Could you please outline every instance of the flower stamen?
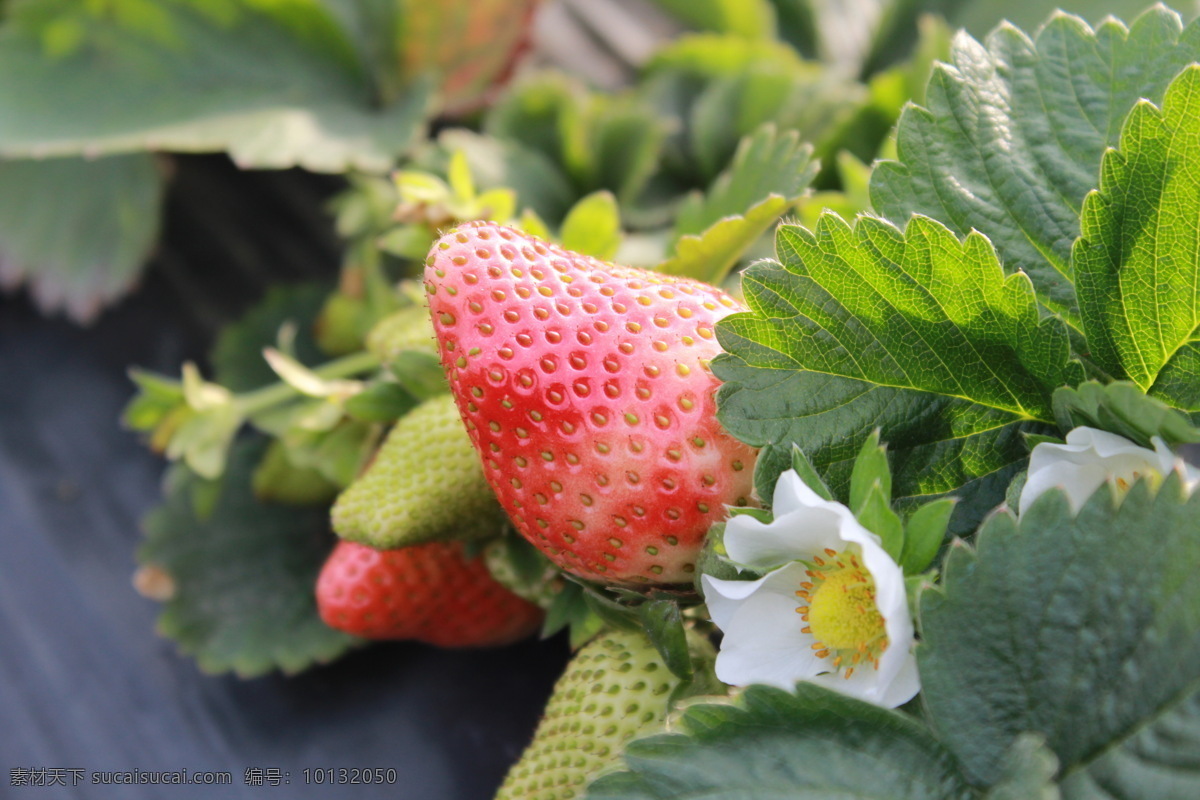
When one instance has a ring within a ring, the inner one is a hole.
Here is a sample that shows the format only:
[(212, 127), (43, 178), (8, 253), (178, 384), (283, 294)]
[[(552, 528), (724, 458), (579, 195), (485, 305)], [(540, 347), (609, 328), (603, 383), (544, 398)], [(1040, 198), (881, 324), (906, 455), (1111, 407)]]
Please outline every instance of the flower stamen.
[(814, 636), (815, 641), (811, 646), (817, 656), (823, 658), (833, 655), (831, 665), (833, 673), (839, 671), (847, 660), (850, 664), (842, 674), (848, 679), (860, 663), (866, 662), (878, 669), (879, 657), (888, 647), (885, 622), (876, 605), (874, 579), (859, 561), (857, 553), (848, 548), (841, 552), (826, 548), (825, 552), (833, 562), (815, 556), (805, 574), (813, 580), (800, 584), (805, 588), (795, 593), (809, 604), (796, 607), (806, 625), (800, 632)]

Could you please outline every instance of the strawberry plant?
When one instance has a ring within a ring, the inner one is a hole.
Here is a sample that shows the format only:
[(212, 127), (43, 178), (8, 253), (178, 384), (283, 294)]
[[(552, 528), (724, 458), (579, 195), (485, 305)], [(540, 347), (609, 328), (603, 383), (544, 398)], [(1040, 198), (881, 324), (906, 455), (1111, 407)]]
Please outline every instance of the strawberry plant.
[[(704, 30), (662, 48), (626, 93), (599, 93), (562, 76), (528, 75), (479, 113), (477, 129), (448, 126), (418, 145), (391, 179), (358, 175), (332, 206), (347, 249), (338, 286), (280, 292), (221, 338), (209, 377), (189, 364), (178, 381), (142, 373), (126, 420), (178, 465), (141, 557), (148, 587), (166, 598), (162, 628), (210, 670), (255, 674), (328, 660), (363, 638), (405, 637), (443, 646), (490, 645), (565, 630), (575, 654), (529, 747), (500, 789), (500, 797), (888, 796), (934, 798), (1063, 797), (1193, 797), (1199, 790), (1200, 597), (1190, 576), (1200, 556), (1194, 444), (1200, 441), (1200, 163), (1200, 25), (1158, 6), (1125, 23), (1054, 14), (1031, 35), (1005, 24), (981, 41), (925, 24), (923, 40), (908, 36), (917, 2), (859, 22), (871, 35), (839, 49), (828, 18), (805, 22), (816, 3), (758, 2), (741, 14), (716, 1), (664, 4)], [(252, 607), (273, 595), (273, 627), (209, 594), (232, 573), (265, 573), (235, 599)], [(251, 492), (308, 509), (251, 504)], [(288, 525), (314, 535), (291, 543)], [(834, 73), (802, 55), (849, 68)]]

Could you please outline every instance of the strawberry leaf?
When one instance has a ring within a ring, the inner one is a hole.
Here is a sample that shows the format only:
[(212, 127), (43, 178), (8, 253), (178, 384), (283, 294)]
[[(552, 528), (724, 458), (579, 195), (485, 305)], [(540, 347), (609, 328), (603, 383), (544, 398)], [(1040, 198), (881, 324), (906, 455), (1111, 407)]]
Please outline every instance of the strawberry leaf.
[(1200, 412), (1200, 244), (1200, 96), (1200, 66), (1191, 66), (1170, 84), (1159, 109), (1146, 100), (1137, 104), (1123, 125), (1119, 149), (1106, 152), (1101, 165), (1099, 188), (1085, 199), (1081, 219), (1082, 232), (1072, 251), (1077, 275), (1079, 305), (1092, 360), (1114, 378), (1127, 378), (1151, 396), (1188, 411)]
[(713, 361), (714, 373), (725, 382), (719, 397), (719, 419), (732, 434), (752, 446), (798, 444), (838, 496), (845, 500), (854, 457), (877, 425), (891, 455), (894, 495), (903, 510), (919, 498), (959, 491), (963, 500), (956, 509), (957, 530), (967, 530), (1003, 498), (1004, 487), (1028, 456), (1020, 433), (1052, 424), (1051, 394), (1055, 387), (1082, 379), (1078, 363), (1070, 361), (1067, 330), (1058, 318), (1041, 319), (1032, 287), (1023, 275), (1005, 276), (987, 240), (976, 233), (961, 241), (936, 221), (916, 216), (903, 233), (884, 220), (863, 216), (853, 228), (834, 214), (825, 214), (814, 233), (786, 224), (777, 231), (778, 262), (755, 263), (743, 275), (743, 291), (752, 312), (730, 316), (718, 323), (718, 337), (726, 352)]
[(976, 229), (991, 239), (1007, 271), (1029, 274), (1045, 307), (1069, 315), (1077, 326), (1071, 246), (1079, 233), (1079, 211), (1085, 195), (1096, 186), (1103, 150), (1117, 143), (1123, 118), (1141, 97), (1159, 102), (1170, 80), (1189, 63), (1200, 59), (1200, 25), (1183, 26), (1177, 13), (1158, 5), (1140, 16), (1130, 28), (1110, 18), (1093, 29), (1076, 17), (1058, 13), (1032, 39), (1011, 25), (1002, 25), (981, 44), (963, 33), (955, 39), (949, 63), (937, 66), (929, 83), (924, 106), (906, 108), (897, 129), (898, 161), (880, 163), (871, 177), (871, 198), (878, 213), (903, 226), (913, 213), (931, 215), (961, 235)]
[(1200, 491), (1187, 496), (1178, 473), (1172, 473), (1155, 494), (1146, 480), (1134, 484), (1119, 505), (1106, 484), (1074, 515), (1063, 492), (1047, 492), (1018, 519), (1006, 511), (991, 517), (978, 534), (976, 550), (958, 543), (945, 559), (943, 587), (920, 594), (921, 643), (917, 652), (924, 702), (933, 725), (974, 783), (985, 787), (1003, 776), (1006, 754), (1023, 733), (1041, 734), (1060, 761), (1064, 797), (1182, 798), (1200, 795), (1200, 586), (1192, 574), (1200, 556)]
[[(22, 78), (0, 84), (0, 152), (6, 156), (97, 155), (154, 149), (193, 152), (227, 151), (239, 165), (272, 168), (301, 166), (314, 171), (387, 170), (409, 146), (422, 124), (429, 95), (427, 81), (414, 81), (395, 97), (388, 97), (361, 66), (373, 56), (356, 51), (356, 43), (324, 4), (317, 1), (143, 4), (154, 14), (140, 17), (106, 10), (111, 4), (66, 4), (35, 0), (21, 4), (0, 29), (0, 73)], [(66, 45), (52, 46), (46, 36), (65, 21), (76, 32)]]
[(561, 228), (559, 240), (565, 248), (597, 257), (603, 260), (613, 260), (622, 238), (618, 208), (614, 197), (609, 191), (597, 191), (581, 199), (568, 211)]
[(705, 196), (697, 193), (688, 197), (679, 211), (674, 232), (678, 238), (675, 255), (658, 267), (661, 272), (692, 277), (715, 285), (720, 283), (746, 250), (798, 201), (816, 173), (819, 165), (811, 161), (811, 145), (801, 143), (796, 131), (777, 132), (774, 125), (768, 123), (741, 140), (731, 166), (716, 179)]
[(1058, 770), (1058, 760), (1045, 745), (1044, 738), (1036, 734), (1028, 733), (1017, 737), (1007, 756), (1001, 778), (991, 786), (985, 796), (985, 800), (1060, 800), (1062, 795), (1054, 780)]
[[(1132, 383), (1122, 381), (1105, 385), (1089, 380), (1076, 388), (1060, 387), (1054, 394), (1053, 401), (1056, 418), (1061, 429), (1067, 431), (1080, 426), (1094, 427), (1120, 435), (1145, 447), (1152, 447), (1152, 438), (1158, 436), (1170, 445), (1200, 442), (1200, 429), (1193, 425), (1186, 415), (1160, 401), (1145, 395)], [(1038, 442), (1030, 440), (1030, 450)]]
[(656, 0), (656, 2), (681, 20), (697, 30), (731, 34), (750, 39), (771, 41), (776, 31), (774, 10), (769, 0), (684, 0)]
[(197, 517), (191, 501), (198, 478), (184, 467), (175, 466), (170, 473), (165, 503), (146, 518), (144, 525), (148, 537), (137, 553), (140, 564), (159, 566), (171, 576), (175, 589), (159, 617), (158, 631), (177, 642), (182, 651), (196, 658), (201, 670), (214, 673), (232, 671), (245, 678), (277, 670), (290, 674), (338, 657), (357, 641), (324, 625), (318, 616), (313, 589), (320, 568), (333, 543), (325, 509), (299, 509), (264, 505), (254, 500), (250, 475), (263, 456), (265, 440), (258, 438), (234, 445), (214, 506), (204, 520)]
[(0, 160), (0, 287), (27, 284), (34, 299), (44, 311), (64, 311), (79, 323), (93, 320), (101, 308), (125, 294), (136, 281), (158, 235), (164, 177), (151, 155), (137, 154), (96, 159), (60, 158), (41, 160)]
[(589, 787), (587, 800), (626, 800), (776, 797), (879, 797), (942, 800), (972, 797), (948, 752), (918, 722), (900, 713), (880, 708), (811, 684), (800, 684), (793, 693), (763, 686), (750, 686), (734, 703), (690, 705), (674, 728), (683, 731), (633, 740), (623, 753), (628, 770), (602, 777)]

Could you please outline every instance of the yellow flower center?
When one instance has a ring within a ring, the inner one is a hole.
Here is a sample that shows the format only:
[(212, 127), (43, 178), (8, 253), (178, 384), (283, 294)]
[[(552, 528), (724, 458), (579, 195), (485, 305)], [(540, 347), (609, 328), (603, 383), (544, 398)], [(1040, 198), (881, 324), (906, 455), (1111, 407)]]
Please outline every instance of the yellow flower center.
[(796, 594), (804, 604), (796, 609), (807, 624), (803, 631), (812, 635), (816, 641), (812, 646), (823, 659), (832, 656), (833, 672), (845, 667), (844, 677), (850, 677), (856, 667), (865, 660), (877, 668), (879, 657), (888, 645), (885, 622), (876, 605), (874, 579), (851, 546), (841, 552), (825, 549), (826, 558), (815, 556), (807, 573), (809, 579)]

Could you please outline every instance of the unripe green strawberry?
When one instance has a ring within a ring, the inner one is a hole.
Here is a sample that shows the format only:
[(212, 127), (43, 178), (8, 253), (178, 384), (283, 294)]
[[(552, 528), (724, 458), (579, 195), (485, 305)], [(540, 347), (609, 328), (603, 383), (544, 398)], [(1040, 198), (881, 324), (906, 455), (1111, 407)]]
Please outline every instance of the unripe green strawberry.
[(608, 583), (689, 583), (708, 528), (725, 517), (725, 505), (745, 505), (750, 497), (756, 451), (725, 433), (716, 419), (716, 380), (707, 365), (720, 351), (713, 332), (717, 320), (743, 307), (721, 290), (695, 281), (600, 262), (491, 222), (464, 224), (437, 240), (426, 263), (425, 279), (443, 366), (465, 422), (485, 466), (485, 475), (520, 533), (566, 571)]
[(499, 532), (503, 518), (449, 394), (433, 397), (400, 419), (390, 432), (366, 471), (339, 496), (330, 514), (334, 531), (343, 538), (379, 548), (393, 548), (440, 540), (482, 538)]
[(509, 772), (495, 800), (566, 800), (583, 797), (586, 784), (621, 766), (620, 755), (629, 739), (654, 732), (663, 722), (680, 681), (669, 670), (641, 630), (609, 630), (590, 642), (575, 655), (556, 685), (531, 743)]

